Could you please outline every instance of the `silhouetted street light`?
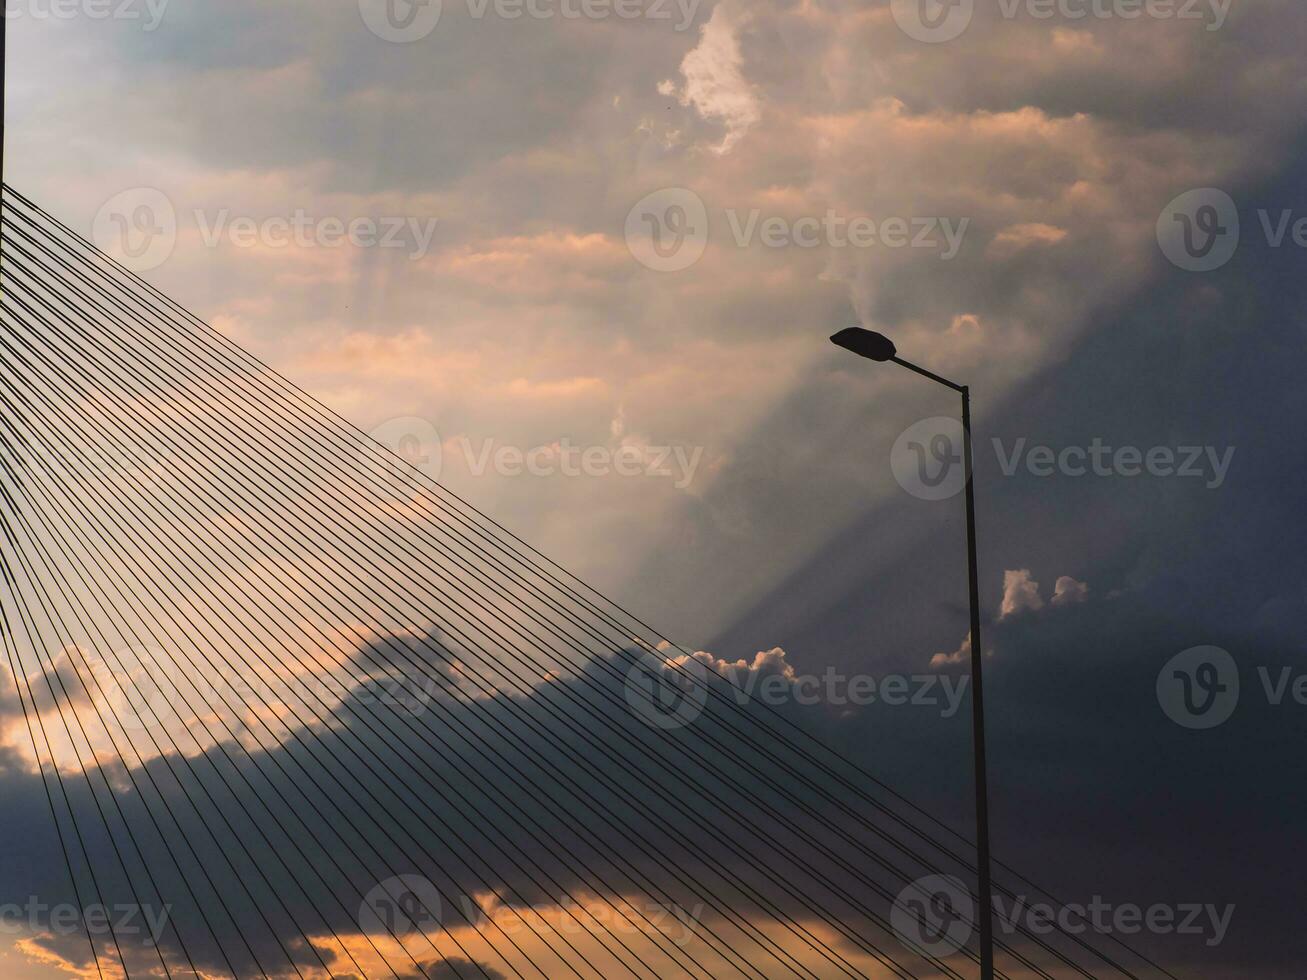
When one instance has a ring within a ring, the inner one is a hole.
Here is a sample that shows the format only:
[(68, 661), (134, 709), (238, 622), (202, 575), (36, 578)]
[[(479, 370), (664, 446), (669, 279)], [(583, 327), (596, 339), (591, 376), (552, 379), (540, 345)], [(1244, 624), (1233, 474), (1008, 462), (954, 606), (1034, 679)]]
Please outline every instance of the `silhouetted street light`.
[(957, 384), (898, 357), (894, 343), (882, 335), (859, 327), (852, 327), (839, 331), (830, 338), (833, 343), (863, 357), (880, 362), (891, 361), (959, 393), (962, 401), (963, 458), (967, 526), (970, 609), (970, 670), (973, 693), (973, 742), (979, 890), (979, 915), (982, 979), (992, 980), (994, 972), (992, 916), (992, 885), (990, 856), (987, 773), (983, 689), (983, 660), (980, 634), (979, 592), (969, 390), (967, 386)]

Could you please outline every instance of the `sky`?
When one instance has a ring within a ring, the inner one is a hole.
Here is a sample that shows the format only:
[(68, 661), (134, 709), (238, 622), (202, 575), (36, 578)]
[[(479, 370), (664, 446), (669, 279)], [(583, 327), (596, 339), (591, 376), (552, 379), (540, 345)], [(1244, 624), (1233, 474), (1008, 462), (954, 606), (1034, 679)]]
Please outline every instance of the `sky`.
[[(1305, 900), (1299, 861), (1304, 705), (1263, 688), (1261, 677), (1301, 676), (1307, 576), (1301, 529), (1304, 201), (1307, 12), (1293, 0), (770, 3), (599, 4), (457, 0), (391, 8), (379, 1), (130, 0), (120, 5), (7, 4), (4, 180), (287, 377), (671, 638), (744, 676), (962, 675), (968, 648), (961, 498), (917, 469), (957, 399), (907, 372), (850, 358), (825, 338), (854, 323), (891, 335), (902, 355), (973, 389), (996, 850), (1059, 895), (1236, 907), (1220, 946), (1175, 936), (1137, 937), (1183, 976), (1301, 977), (1307, 953), (1291, 915)], [(807, 724), (961, 828), (968, 826), (967, 714), (849, 705), (828, 694), (801, 713)], [(1231, 655), (1243, 685), (1233, 717), (1210, 730), (1190, 730), (1169, 715), (1157, 681), (1182, 651), (1213, 645)], [(4, 767), (9, 824), (41, 825), (31, 768), (13, 753)], [(69, 976), (31, 945), (5, 945), (13, 976)], [(42, 872), (9, 834), (8, 893), (27, 895)]]

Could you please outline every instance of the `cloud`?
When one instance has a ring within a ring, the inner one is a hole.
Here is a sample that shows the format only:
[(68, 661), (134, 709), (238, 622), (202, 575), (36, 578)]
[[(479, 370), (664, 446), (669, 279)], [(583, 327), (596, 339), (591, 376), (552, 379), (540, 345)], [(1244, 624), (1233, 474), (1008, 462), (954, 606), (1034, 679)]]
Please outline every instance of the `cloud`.
[[(925, 393), (822, 358), (828, 328), (861, 319), (941, 370), (966, 376), (991, 405), (1060, 358), (1093, 324), (1091, 312), (1141, 283), (1157, 261), (1153, 224), (1161, 207), (1182, 188), (1230, 184), (1277, 163), (1303, 94), (1292, 28), (1305, 11), (1287, 3), (1243, 4), (1215, 38), (1202, 23), (1086, 20), (1073, 27), (1004, 19), (982, 4), (966, 37), (940, 51), (905, 37), (885, 10), (777, 3), (717, 6), (693, 32), (659, 21), (481, 20), (450, 7), (429, 39), (397, 51), (374, 38), (349, 5), (229, 3), (221, 8), (175, 0), (161, 29), (148, 36), (79, 20), (54, 31), (30, 17), (16, 21), (11, 83), (21, 95), (6, 125), (8, 178), (81, 229), (113, 193), (145, 184), (168, 193), (182, 229), (175, 254), (150, 278), (365, 428), (402, 415), (431, 419), (439, 431), (530, 446), (569, 436), (599, 440), (620, 401), (652, 444), (704, 447), (706, 460), (740, 460), (710, 469), (689, 494), (655, 481), (515, 481), (495, 475), (454, 484), (548, 550), (566, 549), (582, 570), (686, 615), (685, 628), (701, 646), (894, 485), (872, 480), (839, 434), (814, 419), (872, 418), (867, 445), (893, 439), (911, 419), (937, 413)], [(301, 209), (318, 216), (397, 215), (437, 221), (429, 255), (415, 262), (393, 249), (246, 249), (204, 243), (194, 212), (267, 219)], [(752, 210), (789, 223), (826, 215), (968, 220), (958, 253), (945, 263), (937, 249), (737, 246), (727, 212), (744, 221)], [(703, 258), (678, 274), (654, 274), (629, 256), (622, 235), (630, 207), (653, 190), (677, 186), (700, 195), (710, 218)], [(595, 396), (527, 406), (503, 388), (516, 377), (535, 383), (593, 377)], [(749, 480), (756, 443), (776, 448), (767, 480)], [(705, 580), (722, 591), (712, 608), (693, 600)], [(98, 64), (95, 86), (81, 86), (83, 63)], [(564, 510), (592, 515), (583, 525), (557, 519)]]
[[(590, 658), (580, 674), (562, 673), (525, 695), (498, 694), (473, 701), (451, 684), (429, 690), (424, 712), (415, 715), (368, 700), (340, 713), (340, 727), (230, 761), (220, 746), (190, 760), (150, 759), (140, 795), (124, 780), (116, 787), (117, 803), (150, 838), (174, 925), (185, 934), (203, 933), (199, 907), (172, 877), (171, 860), (183, 861), (185, 839), (231, 898), (241, 890), (231, 871), (248, 865), (248, 883), (260, 890), (263, 874), (289, 914), (274, 933), (252, 927), (245, 935), (264, 962), (284, 962), (283, 943), (307, 966), (319, 955), (345, 975), (349, 953), (366, 954), (347, 918), (365, 894), (387, 876), (416, 873), (441, 893), (438, 921), (475, 958), (501, 969), (490, 949), (521, 962), (490, 924), (461, 919), (464, 898), (513, 930), (532, 949), (537, 944), (519, 923), (537, 909), (555, 917), (565, 889), (598, 908), (610, 902), (653, 910), (654, 899), (693, 913), (689, 925), (697, 942), (700, 920), (732, 929), (726, 907), (696, 884), (746, 883), (794, 916), (852, 924), (863, 919), (822, 877), (824, 858), (795, 859), (797, 852), (830, 834), (830, 800), (801, 801), (787, 790), (776, 764), (794, 765), (791, 750), (752, 729), (732, 735), (725, 723), (746, 724), (744, 708), (726, 716), (724, 703), (709, 702), (687, 728), (660, 733), (629, 706), (630, 652)], [(703, 652), (687, 658), (715, 664), (734, 674), (796, 676), (782, 649), (772, 649), (731, 664)], [(201, 779), (222, 807), (234, 808), (233, 793), (243, 800), (263, 832), (236, 835), (190, 787)], [(32, 953), (87, 968), (87, 951), (74, 934), (32, 936)], [(786, 849), (786, 878), (758, 874), (751, 850), (740, 845), (757, 831)], [(4, 862), (0, 894), (51, 894), (48, 884), (33, 885), (21, 862)], [(44, 801), (26, 776), (10, 775), (35, 820)], [(783, 709), (800, 723), (833, 724), (827, 711), (791, 705)], [(158, 807), (158, 793), (173, 815), (157, 832), (143, 821), (144, 806)], [(76, 791), (71, 798), (81, 827), (95, 827), (91, 799)], [(355, 754), (336, 756), (335, 777), (328, 780), (320, 752), (348, 745)], [(212, 945), (191, 948), (203, 967), (222, 968)], [(246, 959), (224, 924), (216, 923), (230, 955)], [(822, 905), (809, 908), (794, 887), (823, 893)], [(92, 837), (91, 861), (101, 867), (112, 858)], [(376, 781), (365, 764), (389, 766), (392, 779)], [(730, 800), (738, 793), (753, 800), (747, 818)], [(162, 937), (165, 956), (178, 957), (175, 933)], [(380, 645), (357, 653), (360, 666), (380, 655)], [(326, 921), (347, 941), (343, 947), (326, 933)], [(350, 805), (370, 792), (371, 808)], [(168, 774), (190, 772), (184, 784)], [(158, 846), (161, 835), (174, 857)], [(674, 855), (676, 875), (665, 864)]]
[[(492, 980), (503, 980), (506, 975), (485, 964), (477, 963), (455, 957), (447, 960), (436, 960), (420, 963), (416, 972), (397, 972), (396, 976), (403, 980), (463, 980), (471, 975), (484, 976)], [(356, 974), (334, 974), (331, 980), (365, 980)]]
[(797, 675), (794, 667), (788, 662), (786, 651), (777, 646), (769, 650), (757, 652), (752, 661), (741, 659), (731, 662), (717, 658), (707, 652), (697, 652), (695, 656), (716, 671), (725, 675), (731, 680), (740, 675), (751, 673), (764, 676), (778, 675), (792, 681)]
[(1047, 247), (1055, 245), (1065, 240), (1069, 233), (1066, 229), (1036, 222), (1014, 225), (997, 231), (987, 249), (992, 257), (1010, 256), (1028, 247)]
[(971, 656), (971, 638), (969, 634), (963, 640), (958, 649), (951, 653), (935, 653), (930, 660), (930, 667), (935, 670), (946, 666), (969, 663)]
[(1035, 611), (1043, 607), (1043, 601), (1039, 594), (1039, 585), (1032, 577), (1029, 569), (1006, 570), (1004, 574), (1003, 596), (1000, 606), (999, 621), (1026, 611)]
[[(843, 624), (832, 595), (881, 614), (846, 655), (946, 649), (961, 631), (965, 605), (936, 598), (957, 569), (927, 556), (875, 454), (913, 420), (945, 410), (909, 383), (819, 356), (829, 327), (857, 319), (894, 333), (903, 350), (975, 384), (979, 427), (1078, 438), (1118, 431), (1145, 446), (1172, 438), (1149, 421), (1167, 418), (1210, 443), (1237, 442), (1259, 489), (1200, 497), (1169, 485), (1024, 487), (1015, 479), (987, 497), (983, 539), (993, 569), (1082, 569), (1094, 592), (1063, 575), (1045, 607), (987, 625), (995, 663), (996, 768), (1012, 813), (1056, 816), (1015, 826), (1013, 847), (1076, 882), (1100, 883), (1118, 868), (1126, 892), (1229, 893), (1262, 912), (1260, 942), (1234, 943), (1193, 968), (1216, 975), (1301, 976), (1289, 961), (1300, 889), (1250, 884), (1249, 865), (1274, 883), (1301, 807), (1277, 751), (1300, 742), (1287, 714), (1255, 713), (1199, 750), (1156, 722), (1149, 672), (1158, 650), (1230, 633), (1252, 659), (1301, 637), (1303, 577), (1291, 534), (1301, 504), (1278, 493), (1302, 484), (1283, 472), (1302, 385), (1279, 373), (1302, 361), (1302, 328), (1293, 249), (1258, 259), (1275, 277), (1251, 269), (1159, 287), (1152, 222), (1172, 195), (1198, 185), (1240, 189), (1300, 156), (1302, 3), (1237, 4), (1222, 31), (1145, 17), (1058, 27), (1005, 20), (983, 3), (965, 39), (936, 48), (905, 39), (884, 8), (756, 3), (745, 20), (724, 10), (696, 37), (644, 25), (475, 22), (448, 8), (430, 42), (402, 53), (372, 42), (350, 4), (173, 3), (164, 29), (149, 39), (83, 18), (50, 31), (30, 18), (11, 23), (6, 176), (83, 229), (104, 199), (143, 182), (167, 189), (185, 218), (197, 208), (262, 216), (301, 206), (320, 214), (390, 211), (440, 219), (431, 257), (418, 264), (344, 252), (288, 256), (207, 247), (191, 232), (153, 279), (365, 426), (399, 414), (432, 417), (441, 429), (535, 446), (569, 433), (605, 444), (619, 403), (644, 439), (709, 448), (714, 480), (686, 499), (644, 485), (485, 480), (458, 489), (587, 578), (640, 601), (739, 670), (784, 669), (734, 652), (772, 648), (844, 652), (845, 637), (795, 642), (766, 617), (820, 615)], [(757, 208), (786, 220), (837, 212), (970, 218), (962, 249), (947, 265), (926, 250), (742, 249), (730, 241), (725, 211)], [(702, 260), (682, 274), (657, 275), (623, 259), (622, 224), (631, 205), (656, 187), (692, 187), (709, 207), (715, 230)], [(927, 796), (949, 798), (951, 745), (930, 725), (822, 730)], [(799, 604), (800, 571), (838, 576), (837, 587)], [(1141, 814), (1165, 768), (1180, 800)], [(42, 841), (49, 818), (14, 825), (18, 842)], [(714, 634), (742, 623), (759, 641), (717, 645)], [(1217, 812), (1236, 837), (1208, 834), (1193, 815)], [(1080, 829), (1092, 823), (1112, 839), (1098, 854)], [(1266, 200), (1298, 201), (1301, 172)], [(878, 564), (828, 561), (841, 545)]]
[(1054, 592), (1051, 602), (1053, 606), (1087, 601), (1089, 594), (1089, 589), (1088, 585), (1069, 576), (1059, 576), (1055, 584)]
[[(1001, 623), (1044, 608), (1044, 601), (1039, 591), (1039, 583), (1035, 581), (1029, 568), (1004, 571), (1003, 590), (996, 622)], [(1090, 590), (1086, 584), (1066, 575), (1058, 577), (1051, 602), (1054, 607), (1086, 601)], [(931, 657), (930, 666), (935, 669), (969, 662), (971, 654), (971, 639), (969, 635), (963, 639), (958, 649), (950, 653), (937, 653)], [(992, 640), (987, 646), (986, 656), (994, 656)]]
[[(727, 132), (712, 152), (719, 154), (728, 153), (762, 116), (756, 93), (742, 75), (742, 57), (737, 36), (738, 20), (727, 3), (717, 3), (706, 26), (702, 28), (700, 42), (681, 62), (680, 70), (685, 82), (677, 95), (682, 105), (693, 107), (702, 118), (722, 122)], [(659, 94), (670, 95), (676, 92), (675, 86), (665, 81), (658, 86)]]

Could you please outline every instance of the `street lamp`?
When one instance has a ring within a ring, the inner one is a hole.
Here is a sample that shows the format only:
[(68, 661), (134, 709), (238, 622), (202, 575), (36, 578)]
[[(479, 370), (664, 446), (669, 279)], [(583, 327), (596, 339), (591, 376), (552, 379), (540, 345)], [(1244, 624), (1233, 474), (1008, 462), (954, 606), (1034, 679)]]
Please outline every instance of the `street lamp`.
[(879, 362), (891, 361), (961, 394), (963, 436), (963, 458), (967, 528), (970, 615), (970, 671), (973, 694), (972, 701), (975, 798), (980, 912), (979, 916), (982, 980), (992, 980), (994, 972), (988, 793), (983, 691), (983, 661), (980, 631), (979, 592), (969, 390), (967, 386), (957, 384), (898, 357), (894, 343), (882, 335), (859, 327), (852, 327), (839, 331), (830, 338), (833, 343), (858, 355)]

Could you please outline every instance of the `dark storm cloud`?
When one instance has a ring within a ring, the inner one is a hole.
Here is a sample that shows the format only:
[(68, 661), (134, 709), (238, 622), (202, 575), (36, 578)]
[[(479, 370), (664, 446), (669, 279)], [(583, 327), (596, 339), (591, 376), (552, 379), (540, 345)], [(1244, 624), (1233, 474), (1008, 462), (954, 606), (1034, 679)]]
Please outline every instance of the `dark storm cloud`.
[[(372, 191), (394, 189), (432, 193), (505, 156), (556, 142), (563, 147), (597, 109), (616, 95), (638, 92), (649, 103), (659, 101), (653, 89), (666, 65), (695, 43), (695, 30), (677, 32), (656, 21), (561, 22), (473, 15), (463, 2), (445, 2), (437, 28), (418, 44), (391, 44), (369, 33), (354, 2), (339, 4), (242, 2), (220, 10), (199, 0), (172, 0), (158, 32), (121, 31), (116, 39), (126, 58), (167, 104), (168, 128), (141, 128), (142, 139), (161, 140), (174, 152), (182, 145), (207, 162), (272, 169), (330, 162), (329, 186), (335, 190)], [(644, 77), (642, 86), (630, 77), (637, 66)], [(612, 85), (595, 85), (596, 77), (613, 77)], [(531, 97), (543, 89), (549, 98)]]
[[(422, 977), (431, 980), (451, 980), (451, 978), (466, 976), (471, 970), (483, 971), (490, 980), (500, 980), (505, 976), (495, 970), (484, 965), (475, 965), (467, 961), (456, 960), (450, 961), (437, 961), (421, 963), (419, 972), (399, 974), (401, 980), (417, 980)], [(339, 975), (335, 980), (360, 980), (355, 974)]]
[[(121, 787), (112, 801), (97, 782), (105, 806), (126, 814), (171, 909), (170, 920), (190, 944), (182, 951), (173, 932), (161, 937), (170, 957), (188, 953), (219, 970), (223, 964), (206, 932), (212, 925), (238, 964), (283, 962), (286, 955), (307, 966), (316, 959), (299, 930), (322, 940), (317, 953), (337, 970), (347, 965), (325, 940), (329, 928), (349, 937), (364, 922), (363, 898), (389, 877), (418, 874), (440, 893), (439, 923), (454, 928), (481, 921), (471, 900), (495, 891), (511, 906), (551, 905), (595, 890), (693, 911), (695, 921), (720, 924), (725, 913), (761, 916), (774, 910), (856, 926), (860, 918), (840, 896), (864, 891), (844, 867), (808, 855), (813, 837), (840, 844), (828, 827), (834, 803), (805, 799), (764, 754), (726, 736), (719, 707), (711, 705), (685, 728), (664, 731), (650, 726), (628, 701), (628, 660), (594, 657), (582, 677), (545, 684), (528, 698), (497, 697), (470, 703), (449, 693), (447, 670), (419, 701), (380, 702), (372, 685), (354, 709), (337, 712), (343, 729), (299, 733), (280, 750), (248, 756), (229, 744), (188, 762), (165, 756), (132, 773), (144, 796)], [(210, 920), (206, 925), (147, 821), (153, 810)], [(201, 865), (230, 902), (237, 932), (198, 881)], [(882, 917), (901, 882), (880, 871), (870, 876), (892, 890), (871, 895), (871, 907)], [(74, 806), (81, 822), (96, 819), (85, 784), (74, 774)], [(74, 933), (62, 933), (51, 944), (76, 961), (87, 952)], [(92, 837), (89, 848), (98, 869), (112, 864), (107, 839)], [(9, 884), (17, 895), (47, 894), (20, 876)], [(774, 758), (802, 767), (802, 760), (763, 741)], [(356, 663), (372, 664), (382, 652), (382, 645), (360, 651)], [(794, 887), (820, 897), (813, 909), (800, 904)], [(126, 896), (126, 884), (110, 875), (104, 889)], [(252, 902), (270, 918), (272, 932), (255, 917)], [(53, 873), (60, 862), (49, 852), (41, 866)], [(156, 785), (170, 805), (167, 814), (155, 799)], [(432, 657), (433, 646), (413, 646), (414, 654)], [(236, 934), (248, 937), (253, 949), (241, 950)], [(762, 800), (773, 813), (765, 818), (756, 808)], [(871, 839), (859, 831), (847, 840)]]
[[(1298, 152), (1295, 165), (1274, 182), (1229, 189), (1241, 206), (1244, 240), (1230, 265), (1206, 276), (1162, 270), (1148, 290), (1093, 315), (1097, 327), (1058, 364), (979, 418), (977, 445), (986, 647), (994, 652), (987, 675), (997, 852), (1066, 898), (1114, 893), (1119, 900), (1232, 903), (1238, 908), (1227, 940), (1216, 950), (1145, 938), (1185, 975), (1295, 977), (1306, 951), (1293, 918), (1306, 899), (1298, 860), (1305, 785), (1301, 755), (1307, 712), (1290, 694), (1276, 706), (1267, 695), (1264, 678), (1301, 677), (1307, 667), (1307, 557), (1301, 512), (1307, 460), (1301, 449), (1307, 398), (1300, 380), (1307, 356), (1303, 249), (1267, 246), (1257, 213), (1291, 208), (1301, 218), (1307, 154)], [(851, 529), (712, 645), (732, 652), (779, 643), (806, 664), (903, 670), (953, 648), (967, 630), (959, 500), (925, 505), (904, 495)], [(1004, 475), (991, 443), (1087, 447), (1096, 438), (1111, 446), (1201, 446), (1235, 450), (1225, 482), (1165, 477)], [(967, 731), (910, 712), (887, 720), (874, 770), (967, 826)], [(1239, 666), (1243, 694), (1233, 718), (1212, 731), (1186, 731), (1164, 715), (1155, 692), (1159, 673), (1171, 657), (1195, 645), (1226, 648)], [(1003, 569), (1031, 569), (1046, 604), (1054, 580), (1065, 573), (1090, 584), (1087, 601), (1020, 614), (996, 623)], [(866, 448), (873, 461), (885, 458), (885, 446)]]

